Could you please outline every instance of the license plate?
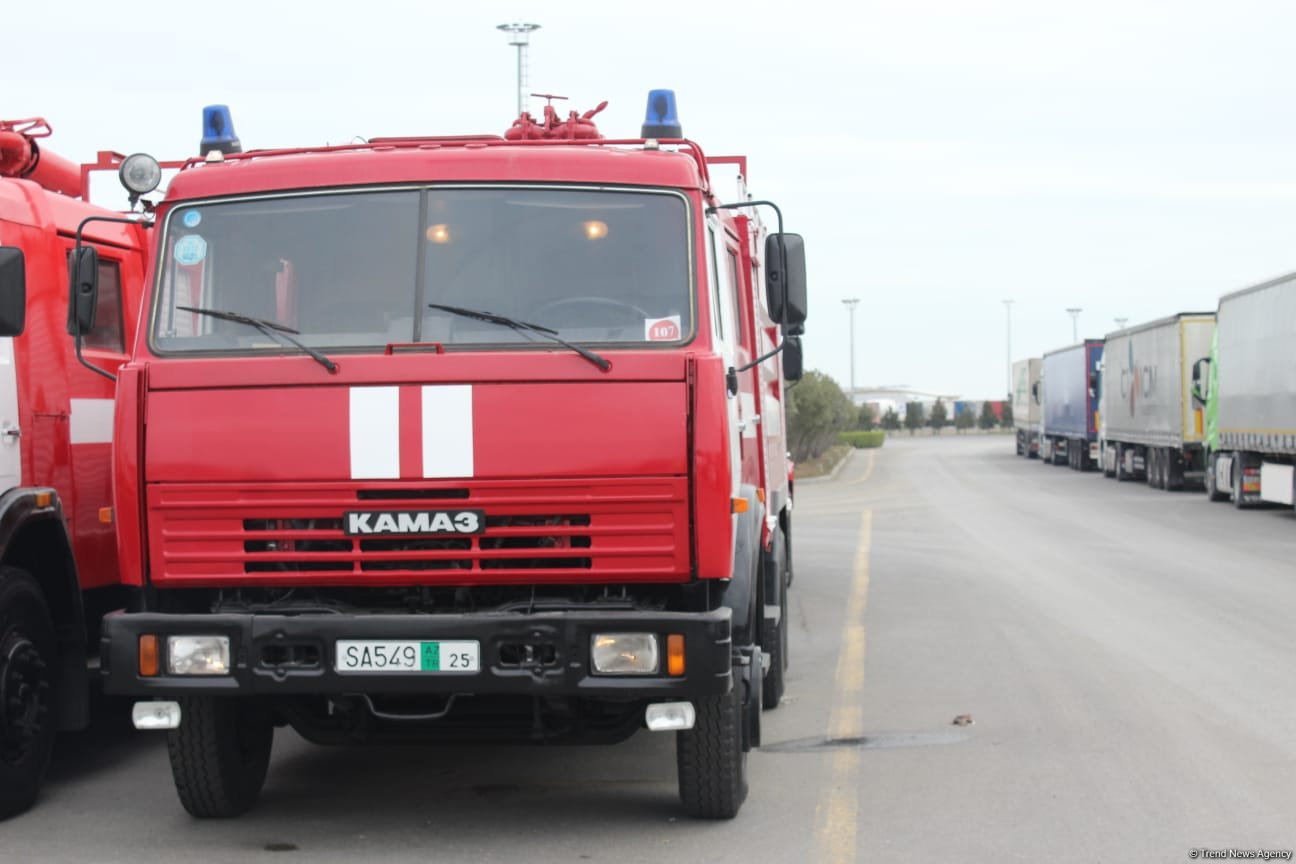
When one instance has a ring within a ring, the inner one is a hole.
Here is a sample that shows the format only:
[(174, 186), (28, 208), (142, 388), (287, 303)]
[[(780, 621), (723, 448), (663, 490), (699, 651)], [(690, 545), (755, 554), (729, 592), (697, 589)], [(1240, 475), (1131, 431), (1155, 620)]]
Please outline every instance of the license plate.
[(440, 674), (475, 673), (480, 670), (480, 649), (478, 641), (354, 640), (337, 640), (335, 670), (340, 673), (436, 673)]

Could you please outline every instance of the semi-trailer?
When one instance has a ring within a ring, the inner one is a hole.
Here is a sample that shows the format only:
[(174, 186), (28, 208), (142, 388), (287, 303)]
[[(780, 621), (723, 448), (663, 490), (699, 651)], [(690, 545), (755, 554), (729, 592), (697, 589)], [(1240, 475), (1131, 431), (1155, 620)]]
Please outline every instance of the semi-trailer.
[(1296, 277), (1294, 273), (1223, 296), (1218, 306), (1215, 336), (1208, 358), (1203, 356), (1193, 367), (1193, 393), (1205, 411), (1205, 489), (1211, 500), (1232, 500), (1239, 508), (1267, 502), (1291, 506), (1296, 498), (1296, 351)]
[(1041, 402), (1040, 458), (1047, 464), (1068, 464), (1073, 470), (1090, 470), (1098, 460), (1097, 434), (1098, 430), (1101, 380), (1099, 375), (1104, 347), (1102, 339), (1088, 339), (1081, 343), (1045, 353), (1042, 359), (1040, 388)]
[(1012, 366), (1012, 414), (1015, 430), (1017, 455), (1032, 458), (1039, 457), (1039, 439), (1041, 419), (1039, 385), (1042, 358), (1030, 358), (1014, 362)]
[(1182, 313), (1111, 333), (1106, 337), (1102, 379), (1100, 447), (1104, 475), (1120, 480), (1143, 479), (1153, 488), (1170, 490), (1201, 482), (1204, 474), (1204, 423), (1201, 405), (1193, 400), (1191, 382), (1194, 363), (1208, 352), (1215, 325), (1214, 313)]

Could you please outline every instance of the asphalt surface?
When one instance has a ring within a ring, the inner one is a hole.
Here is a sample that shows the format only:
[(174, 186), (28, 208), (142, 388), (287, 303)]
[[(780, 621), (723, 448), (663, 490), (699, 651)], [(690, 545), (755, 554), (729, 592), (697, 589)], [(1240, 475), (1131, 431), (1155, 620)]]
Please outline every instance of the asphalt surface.
[(623, 745), (592, 748), (317, 748), (281, 730), (263, 798), (252, 814), (232, 821), (196, 821), (185, 815), (174, 794), (162, 735), (130, 731), (117, 704), (91, 732), (62, 739), (45, 792), (34, 811), (0, 825), (0, 862), (455, 861), (514, 862), (1189, 861), (1194, 850), (1296, 850), (1296, 515), (1289, 510), (1242, 512), (1194, 493), (1164, 493), (1015, 457), (1007, 436), (894, 440), (878, 451), (859, 451), (834, 479), (799, 486), (794, 551), (792, 663), (784, 705), (764, 715), (764, 747), (750, 758), (751, 795), (737, 820), (725, 823), (692, 822), (677, 810), (673, 737), (643, 733)]

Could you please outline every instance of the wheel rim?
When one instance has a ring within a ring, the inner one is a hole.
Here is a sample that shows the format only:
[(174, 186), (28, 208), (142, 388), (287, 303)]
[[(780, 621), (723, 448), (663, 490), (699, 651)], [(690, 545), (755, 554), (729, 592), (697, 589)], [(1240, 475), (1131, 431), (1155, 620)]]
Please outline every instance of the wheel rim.
[(34, 643), (19, 633), (13, 633), (0, 648), (0, 761), (13, 765), (21, 762), (41, 735), (46, 711), (45, 694), (49, 687), (44, 675), (46, 665)]

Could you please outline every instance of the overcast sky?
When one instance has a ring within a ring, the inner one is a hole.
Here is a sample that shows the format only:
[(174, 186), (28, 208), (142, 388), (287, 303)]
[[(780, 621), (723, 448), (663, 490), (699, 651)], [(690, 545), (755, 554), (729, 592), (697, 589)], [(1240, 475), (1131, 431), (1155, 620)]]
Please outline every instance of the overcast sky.
[(609, 136), (637, 135), (648, 88), (674, 87), (685, 131), (711, 154), (746, 153), (753, 194), (780, 202), (790, 229), (806, 236), (811, 286), (806, 363), (849, 383), (848, 318), (840, 300), (860, 297), (856, 318), (856, 379), (859, 384), (904, 384), (971, 397), (999, 397), (1006, 389), (1004, 299), (1012, 298), (1012, 353), (1016, 359), (1068, 344), (1073, 326), (1065, 307), (1082, 307), (1079, 336), (1102, 336), (1119, 316), (1136, 323), (1181, 311), (1213, 310), (1220, 294), (1296, 268), (1296, 4), (1281, 2), (961, 0), (892, 0), (843, 4), (539, 2), (435, 2), (261, 3), (77, 2), (29, 4), (6, 27), (5, 62), (0, 70), (0, 119), (44, 115), (56, 130), (49, 147), (80, 162), (102, 148), (177, 158), (196, 153), (203, 104), (228, 102), (245, 148), (344, 142), (356, 136), (503, 132), (515, 115), (515, 54), (493, 25), (518, 19), (543, 25), (532, 39), (530, 90), (566, 95), (580, 111), (609, 99), (599, 124)]

